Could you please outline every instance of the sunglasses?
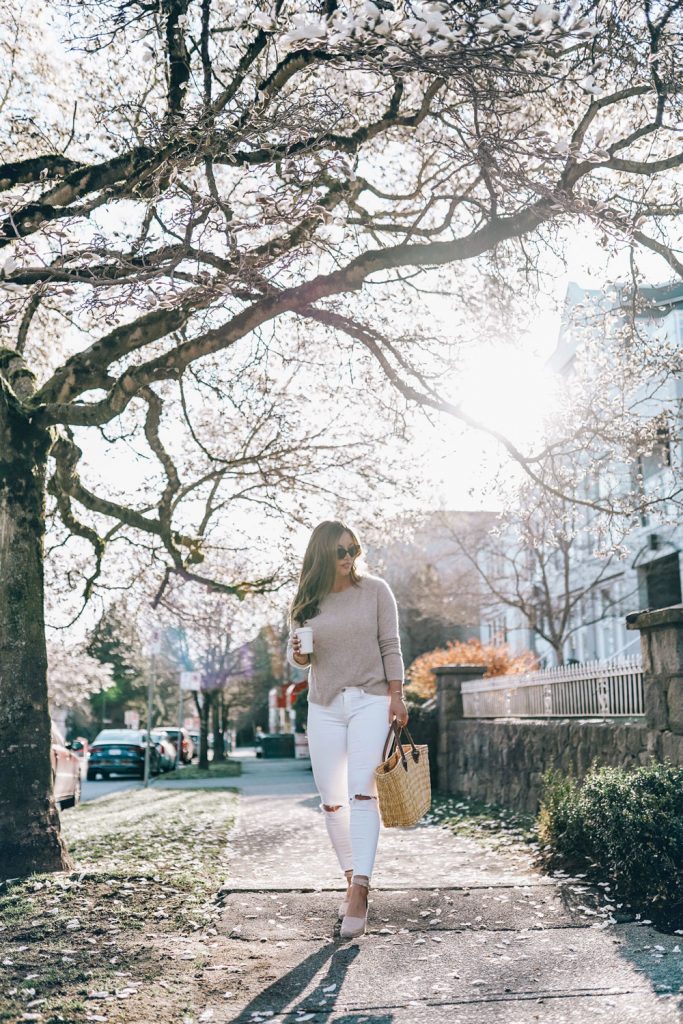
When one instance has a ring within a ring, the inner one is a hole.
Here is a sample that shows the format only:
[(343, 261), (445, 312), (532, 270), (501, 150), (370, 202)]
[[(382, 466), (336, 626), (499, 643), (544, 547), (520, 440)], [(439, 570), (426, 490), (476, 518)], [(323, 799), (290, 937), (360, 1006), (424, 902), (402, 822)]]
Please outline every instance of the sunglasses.
[(353, 559), (358, 555), (359, 555), (361, 550), (359, 546), (353, 544), (347, 549), (341, 546), (337, 547), (337, 560), (343, 560), (347, 554)]

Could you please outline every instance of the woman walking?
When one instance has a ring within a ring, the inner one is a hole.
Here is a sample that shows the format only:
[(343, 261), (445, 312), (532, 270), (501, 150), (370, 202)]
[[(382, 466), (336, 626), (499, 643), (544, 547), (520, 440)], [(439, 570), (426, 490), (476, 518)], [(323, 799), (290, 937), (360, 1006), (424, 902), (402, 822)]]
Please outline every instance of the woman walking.
[[(291, 608), (291, 628), (287, 657), (295, 667), (310, 665), (307, 733), (314, 779), (321, 799), (327, 830), (349, 888), (340, 908), (342, 938), (364, 934), (367, 918), (368, 890), (378, 843), (380, 822), (374, 772), (380, 760), (391, 721), (405, 725), (409, 718), (403, 698), (404, 667), (401, 654), (396, 601), (387, 583), (378, 577), (357, 572), (356, 560), (362, 551), (354, 530), (339, 521), (324, 521), (314, 529), (305, 554), (297, 592)], [(313, 653), (302, 653), (296, 630), (305, 625), (313, 630)]]

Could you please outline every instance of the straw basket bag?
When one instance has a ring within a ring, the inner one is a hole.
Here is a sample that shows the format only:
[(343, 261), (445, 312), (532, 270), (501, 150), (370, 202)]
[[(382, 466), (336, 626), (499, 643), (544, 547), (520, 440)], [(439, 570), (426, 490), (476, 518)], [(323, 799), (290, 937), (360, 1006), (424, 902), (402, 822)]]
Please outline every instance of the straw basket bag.
[[(431, 788), (427, 745), (415, 745), (407, 728), (399, 726), (393, 721), (384, 746), (381, 764), (375, 770), (375, 779), (377, 787), (380, 814), (385, 827), (410, 826), (415, 825), (431, 806)], [(401, 743), (401, 733), (404, 728), (411, 748), (408, 752)], [(388, 757), (386, 752), (391, 738), (393, 740)]]

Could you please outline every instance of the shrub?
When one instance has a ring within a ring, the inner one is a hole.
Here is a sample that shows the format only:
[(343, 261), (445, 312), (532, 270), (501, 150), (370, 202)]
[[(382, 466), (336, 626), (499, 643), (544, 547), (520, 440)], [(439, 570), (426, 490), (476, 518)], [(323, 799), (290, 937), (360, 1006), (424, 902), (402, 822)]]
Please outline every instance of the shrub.
[(548, 769), (543, 776), (543, 795), (538, 818), (538, 829), (542, 853), (547, 866), (555, 866), (556, 861), (571, 857), (574, 863), (584, 865), (586, 858), (590, 857), (590, 848), (586, 841), (587, 837), (580, 807), (580, 788), (576, 779), (557, 770)]
[(633, 908), (644, 911), (661, 926), (677, 928), (683, 927), (683, 769), (666, 762), (631, 769), (592, 766), (582, 784), (553, 770), (545, 773), (539, 821), (540, 857), (547, 868), (559, 867), (586, 872), (589, 877), (610, 882), (618, 896)]
[(519, 655), (513, 655), (508, 645), (485, 645), (477, 638), (466, 641), (451, 641), (446, 646), (423, 654), (413, 661), (406, 673), (406, 692), (408, 696), (427, 698), (434, 696), (436, 689), (436, 681), (431, 669), (445, 665), (458, 664), (486, 665), (486, 676), (517, 674), (531, 671), (537, 667), (537, 659), (530, 651)]

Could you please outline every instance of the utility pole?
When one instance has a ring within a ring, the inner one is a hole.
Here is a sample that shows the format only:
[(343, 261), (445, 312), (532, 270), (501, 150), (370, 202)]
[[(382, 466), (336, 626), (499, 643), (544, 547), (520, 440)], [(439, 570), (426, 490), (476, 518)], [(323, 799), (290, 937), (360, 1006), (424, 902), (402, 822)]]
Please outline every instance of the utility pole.
[(153, 632), (152, 641), (150, 648), (150, 669), (148, 683), (146, 737), (144, 774), (144, 788), (148, 787), (150, 779), (150, 760), (151, 734), (154, 692), (156, 680), (156, 658), (160, 648), (160, 636), (159, 632), (156, 628)]
[(175, 770), (177, 771), (180, 766), (180, 762), (182, 742), (183, 712), (184, 695), (182, 683), (183, 681), (183, 674), (179, 672), (179, 686), (178, 709), (178, 741), (176, 745), (176, 757)]

